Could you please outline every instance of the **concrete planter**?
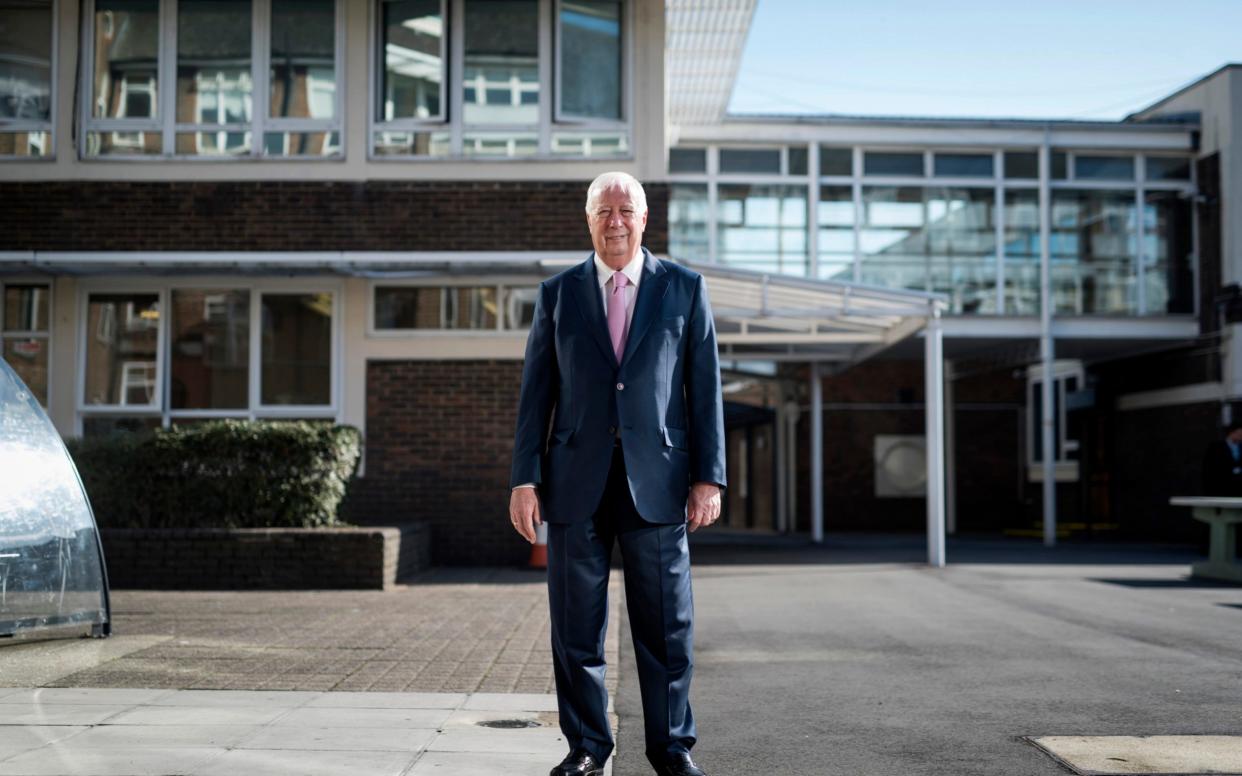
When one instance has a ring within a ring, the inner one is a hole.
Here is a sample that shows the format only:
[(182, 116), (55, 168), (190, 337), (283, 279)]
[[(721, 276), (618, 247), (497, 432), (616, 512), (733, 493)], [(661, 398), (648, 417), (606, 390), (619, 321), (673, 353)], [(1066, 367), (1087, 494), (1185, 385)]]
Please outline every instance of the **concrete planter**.
[(385, 527), (270, 528), (232, 529), (100, 529), (110, 586), (116, 588), (204, 590), (235, 589), (391, 589), (398, 581), (430, 565), (430, 528), (421, 522)]

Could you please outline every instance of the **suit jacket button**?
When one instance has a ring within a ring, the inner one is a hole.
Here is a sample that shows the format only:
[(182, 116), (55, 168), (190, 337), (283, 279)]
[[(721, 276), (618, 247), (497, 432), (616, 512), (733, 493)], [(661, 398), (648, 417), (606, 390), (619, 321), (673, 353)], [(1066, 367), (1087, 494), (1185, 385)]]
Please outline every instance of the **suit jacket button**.
[(619, 382), (616, 385), (616, 389), (619, 391), (623, 391), (625, 387), (623, 383)]

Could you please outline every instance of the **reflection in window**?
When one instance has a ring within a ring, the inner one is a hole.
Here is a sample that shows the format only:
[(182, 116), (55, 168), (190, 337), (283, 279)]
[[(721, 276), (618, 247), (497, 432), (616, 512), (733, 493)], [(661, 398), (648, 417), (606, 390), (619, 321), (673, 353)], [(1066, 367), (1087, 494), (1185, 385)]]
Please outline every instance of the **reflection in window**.
[(375, 293), (375, 326), (376, 330), (427, 329), (496, 330), (498, 312), (495, 286), (453, 287), (425, 286), (377, 287)]
[(332, 119), (335, 113), (335, 0), (272, 0), (271, 14), (270, 91), (270, 115), (275, 118), (297, 118)]
[(171, 375), (169, 405), (171, 409), (235, 409), (249, 407), (249, 357), (250, 351), (249, 292), (244, 290), (189, 290), (177, 289), (172, 291), (171, 302), (170, 363)]
[(759, 173), (780, 174), (780, 149), (719, 149), (719, 165), (721, 173)]
[(928, 228), (929, 290), (944, 294), (950, 299), (950, 310), (962, 313), (996, 313), (996, 268), (995, 195), (991, 188), (931, 188), (926, 190)]
[(463, 109), (465, 123), (472, 124), (532, 125), (538, 122), (539, 89), (538, 66), (538, 0), (465, 0), (464, 31)]
[(48, 338), (16, 338), (7, 336), (0, 339), (3, 345), (2, 358), (11, 366), (40, 404), (46, 408), (48, 401), (48, 384), (49, 342)]
[(1133, 180), (1135, 176), (1133, 157), (1125, 156), (1100, 156), (1074, 155), (1074, 175), (1076, 179), (1101, 180)]
[(964, 154), (936, 153), (933, 160), (934, 168), (934, 175), (942, 177), (978, 177), (989, 178), (993, 176), (993, 156), (989, 154)]
[(1004, 295), (1005, 313), (1015, 315), (1035, 315), (1040, 313), (1040, 225), (1038, 191), (1034, 189), (1009, 189), (1004, 192)]
[(818, 229), (818, 261), (820, 278), (852, 282), (855, 251), (853, 189), (848, 186), (821, 186), (820, 191), (817, 219)]
[(1185, 157), (1147, 156), (1145, 161), (1146, 169), (1146, 180), (1151, 181), (1189, 181), (1191, 176), (1191, 158)]
[(1194, 311), (1192, 254), (1192, 208), (1190, 199), (1177, 192), (1148, 191), (1144, 208), (1144, 279), (1146, 312), (1157, 314), (1190, 313)]
[(807, 191), (805, 186), (721, 184), (718, 189), (717, 228), (718, 247), (721, 262), (754, 270), (805, 275), (807, 271)]
[(560, 110), (563, 117), (615, 120), (621, 119), (621, 2), (617, 0), (563, 0), (560, 6), (560, 59), (559, 64)]
[(86, 357), (84, 402), (89, 405), (140, 406), (157, 407), (157, 350), (160, 313), (158, 295), (153, 293), (128, 294), (91, 293), (88, 298), (86, 325)]
[(92, 116), (98, 118), (155, 118), (158, 114), (157, 68), (159, 48), (159, 0), (95, 0), (94, 55), (95, 68), (92, 80)]
[(3, 309), (4, 313), (3, 330), (7, 332), (17, 331), (22, 332), (45, 332), (49, 330), (50, 286), (42, 284), (9, 284), (4, 286)]
[(204, 131), (183, 135), (177, 146), (178, 153), (213, 155), (249, 154), (251, 137), (247, 130), (253, 114), (253, 82), (251, 74), (250, 0), (182, 0), (178, 3), (177, 26), (177, 121), (181, 123), (203, 125)]
[(829, 176), (852, 176), (853, 164), (853, 149), (845, 148), (820, 146), (820, 175)]
[(1127, 314), (1137, 312), (1136, 277), (1137, 219), (1135, 195), (1133, 191), (1059, 191), (1052, 192), (1051, 268), (1055, 311), (1082, 314)]
[(0, 355), (22, 379), (41, 405), (46, 407), (48, 402), (48, 373), (50, 338), (50, 286), (45, 284), (15, 284), (4, 285), (0, 303)]
[(629, 152), (628, 137), (625, 132), (606, 131), (602, 132), (555, 132), (551, 139), (551, 150), (553, 154), (571, 155), (585, 157), (600, 157), (624, 155)]
[(381, 4), (384, 68), (379, 109), (381, 120), (439, 118), (443, 116), (442, 101), (445, 68), (442, 56), (444, 28), (440, 0), (389, 0)]
[(700, 148), (669, 148), (669, 173), (706, 173), (706, 149)]
[(504, 328), (511, 330), (529, 329), (533, 321), (535, 304), (539, 291), (537, 286), (529, 287), (507, 287), (503, 288), (504, 310)]
[(0, 82), (0, 122), (49, 122), (51, 117), (52, 5), (50, 0), (27, 0), (23, 2), (0, 2)]
[(331, 403), (332, 373), (332, 293), (313, 293), (309, 294), (263, 294), (260, 301), (263, 320), (261, 335), (259, 400), (261, 404), (299, 405)]
[(706, 185), (688, 184), (670, 184), (669, 189), (668, 219), (669, 223), (669, 253), (673, 258), (695, 261), (709, 261), (708, 208), (708, 193)]
[(926, 257), (926, 216), (922, 189), (917, 187), (864, 187), (862, 194), (862, 225), (859, 236), (861, 282), (896, 288), (905, 288), (923, 291), (927, 288)]
[(1011, 179), (1038, 179), (1038, 154), (1034, 152), (1005, 152), (1003, 156), (1004, 176)]
[(900, 176), (913, 176), (922, 177), (924, 173), (924, 155), (920, 152), (881, 152), (869, 151), (864, 153), (864, 175)]

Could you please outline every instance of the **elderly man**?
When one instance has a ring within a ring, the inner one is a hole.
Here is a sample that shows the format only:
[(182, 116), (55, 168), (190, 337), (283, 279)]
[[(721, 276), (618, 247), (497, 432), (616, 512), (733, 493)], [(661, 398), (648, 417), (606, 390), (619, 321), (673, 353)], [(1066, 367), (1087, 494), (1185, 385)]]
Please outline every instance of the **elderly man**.
[(614, 540), (620, 545), (645, 721), (646, 755), (659, 775), (703, 776), (689, 755), (697, 734), (688, 696), (692, 670), (693, 615), (687, 534), (718, 519), (725, 472), (722, 400), (715, 329), (702, 276), (677, 265), (656, 259), (640, 245), (648, 214), (644, 190), (634, 177), (617, 172), (600, 175), (588, 188), (586, 211), (594, 252), (586, 261), (541, 284), (526, 349), (512, 469), (510, 519), (516, 531), (533, 543), (537, 524), (548, 523), (548, 580), (554, 666), (561, 728), (572, 751), (550, 776), (596, 776), (615, 746), (607, 714), (604, 653), (609, 569)]

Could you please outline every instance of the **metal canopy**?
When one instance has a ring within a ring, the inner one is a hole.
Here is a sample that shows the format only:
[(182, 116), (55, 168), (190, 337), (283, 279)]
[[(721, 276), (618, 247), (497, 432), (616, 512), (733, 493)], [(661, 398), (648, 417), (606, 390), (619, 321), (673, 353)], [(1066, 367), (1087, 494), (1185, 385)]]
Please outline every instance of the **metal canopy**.
[(945, 300), (938, 295), (826, 280), (814, 280), (729, 268), (710, 263), (680, 262), (706, 277), (723, 358), (742, 360), (820, 362), (826, 371), (842, 370), (918, 332), (936, 312), (945, 310)]
[(668, 0), (665, 5), (666, 27), (665, 63), (668, 100), (668, 121), (673, 126), (713, 124), (725, 116), (757, 0)]

